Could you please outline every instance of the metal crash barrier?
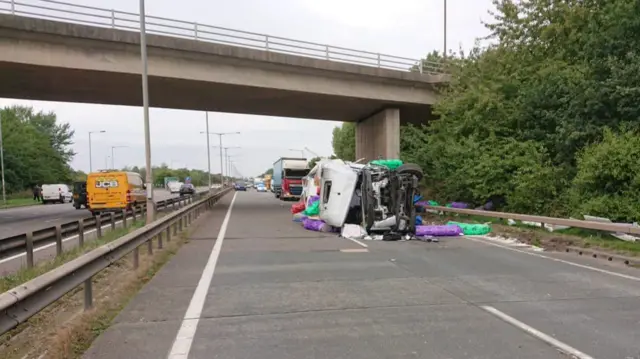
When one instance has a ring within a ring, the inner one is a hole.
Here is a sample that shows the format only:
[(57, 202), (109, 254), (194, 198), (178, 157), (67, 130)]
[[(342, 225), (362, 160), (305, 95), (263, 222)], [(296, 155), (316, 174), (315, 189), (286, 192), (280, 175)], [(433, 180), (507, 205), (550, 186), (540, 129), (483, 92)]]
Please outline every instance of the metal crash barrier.
[(64, 264), (59, 267), (4, 293), (0, 294), (0, 335), (14, 328), (56, 301), (80, 285), (84, 284), (84, 300), (85, 310), (93, 307), (91, 278), (126, 255), (133, 252), (134, 269), (137, 263), (138, 248), (147, 242), (149, 253), (152, 252), (154, 239), (158, 239), (158, 247), (162, 248), (163, 235), (167, 242), (181, 230), (189, 226), (193, 220), (211, 208), (221, 198), (232, 189), (226, 188), (216, 193), (208, 195), (156, 221), (102, 246)]

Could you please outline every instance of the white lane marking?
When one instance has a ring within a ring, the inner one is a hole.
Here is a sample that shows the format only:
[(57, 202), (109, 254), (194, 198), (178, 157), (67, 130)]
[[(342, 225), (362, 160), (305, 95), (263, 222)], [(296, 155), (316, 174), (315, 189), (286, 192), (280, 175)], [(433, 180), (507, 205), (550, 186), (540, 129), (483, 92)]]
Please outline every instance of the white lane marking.
[(62, 219), (60, 218), (55, 218), (53, 219), (47, 220), (44, 222), (48, 223), (52, 222), (56, 222)]
[(349, 253), (361, 253), (368, 252), (368, 249), (364, 248), (358, 248), (354, 249), (341, 249), (340, 252)]
[(533, 336), (541, 340), (567, 354), (579, 359), (594, 359), (593, 357), (586, 354), (532, 327), (506, 314), (491, 306), (479, 306), (484, 310), (494, 315), (504, 321), (515, 326)]
[[(17, 254), (0, 260), (0, 264), (2, 264), (21, 257), (26, 256), (26, 251), (21, 253)], [(55, 242), (40, 247), (34, 248), (34, 253), (50, 248), (56, 245)], [(70, 237), (65, 238), (61, 241), (64, 243), (71, 240), (78, 239), (79, 235), (75, 235)], [(96, 229), (92, 229), (84, 232), (85, 235), (96, 232)], [(101, 226), (102, 229), (107, 229), (111, 227), (109, 223), (108, 225)], [(122, 223), (122, 221), (117, 221), (116, 224)]]
[(365, 248), (368, 248), (368, 245), (357, 240), (352, 238), (346, 238), (352, 241)]
[(523, 250), (506, 246), (492, 242), (482, 239), (470, 237), (465, 238), (478, 242), (491, 245), (502, 248), (508, 250), (517, 252), (550, 260), (563, 263), (577, 267), (590, 270), (623, 278), (636, 281), (640, 281), (640, 277), (633, 276), (608, 270), (581, 264), (561, 259), (550, 257), (536, 253)]
[(232, 210), (237, 195), (237, 191), (234, 195), (220, 229), (214, 246), (193, 295), (171, 349), (168, 355), (168, 359), (187, 359), (194, 339), (199, 321), (214, 274), (216, 264), (220, 254), (221, 248), (228, 225)]

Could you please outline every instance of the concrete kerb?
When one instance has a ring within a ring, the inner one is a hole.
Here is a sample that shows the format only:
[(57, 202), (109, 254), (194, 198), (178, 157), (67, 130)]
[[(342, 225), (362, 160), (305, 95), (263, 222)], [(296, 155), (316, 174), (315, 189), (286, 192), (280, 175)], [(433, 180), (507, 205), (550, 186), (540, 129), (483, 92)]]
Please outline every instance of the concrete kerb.
[(569, 246), (565, 248), (565, 252), (570, 253), (574, 253), (580, 256), (589, 256), (593, 258), (600, 259), (612, 262), (619, 262), (624, 264), (628, 266), (640, 266), (640, 258), (613, 254), (581, 247)]

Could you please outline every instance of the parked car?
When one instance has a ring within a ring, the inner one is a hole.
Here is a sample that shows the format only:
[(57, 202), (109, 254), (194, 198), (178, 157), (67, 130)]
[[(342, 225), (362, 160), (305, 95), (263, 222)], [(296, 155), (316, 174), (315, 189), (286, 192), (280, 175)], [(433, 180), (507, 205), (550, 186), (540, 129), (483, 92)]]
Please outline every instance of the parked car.
[(239, 181), (234, 184), (234, 189), (237, 191), (246, 191), (247, 189), (247, 187), (245, 183), (241, 181)]
[(79, 209), (83, 206), (88, 209), (87, 196), (87, 181), (79, 181), (73, 183), (73, 205), (75, 209)]
[(42, 200), (43, 204), (52, 203), (59, 203), (72, 202), (72, 193), (69, 187), (65, 184), (46, 184), (42, 186)]
[(180, 188), (179, 192), (180, 196), (189, 195), (194, 195), (196, 192), (196, 190), (193, 184), (187, 183), (189, 184), (183, 184)]
[(266, 193), (267, 191), (266, 186), (264, 184), (260, 183), (256, 185), (256, 188), (257, 192), (264, 192)]
[(167, 184), (170, 194), (179, 193), (183, 183), (178, 181), (172, 181)]

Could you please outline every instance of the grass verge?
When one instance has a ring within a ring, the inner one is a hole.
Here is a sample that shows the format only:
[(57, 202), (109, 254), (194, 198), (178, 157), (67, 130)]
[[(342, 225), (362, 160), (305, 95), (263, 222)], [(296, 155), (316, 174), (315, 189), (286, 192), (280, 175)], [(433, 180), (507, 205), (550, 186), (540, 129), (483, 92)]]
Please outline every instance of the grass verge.
[(2, 203), (0, 203), (0, 209), (5, 209), (19, 207), (29, 206), (41, 204), (41, 202), (35, 201), (31, 198), (25, 198), (27, 197), (23, 198), (19, 198), (7, 199), (6, 205)]
[(623, 241), (611, 236), (608, 232), (577, 228), (572, 228), (550, 232), (544, 229), (520, 224), (511, 226), (506, 224), (506, 221), (494, 218), (475, 216), (449, 214), (439, 215), (428, 213), (422, 213), (423, 221), (435, 224), (443, 224), (451, 220), (456, 221), (463, 221), (469, 223), (490, 223), (492, 228), (490, 235), (497, 235), (515, 238), (523, 242), (550, 250), (564, 251), (566, 247), (571, 246), (596, 249), (605, 252), (629, 256), (640, 256), (640, 243)]
[[(128, 255), (101, 272), (93, 278), (94, 309), (83, 312), (83, 296), (82, 285), (17, 328), (0, 337), (0, 358), (7, 359), (65, 359), (80, 358), (98, 336), (108, 328), (115, 317), (139, 291), (178, 250), (187, 240), (189, 233), (198, 227), (201, 221), (197, 220), (185, 231), (173, 237), (171, 242), (164, 241), (163, 249), (155, 248), (152, 255), (147, 255), (146, 244), (141, 245), (138, 270), (134, 270), (132, 264), (132, 256)], [(158, 247), (156, 241), (153, 247)]]

